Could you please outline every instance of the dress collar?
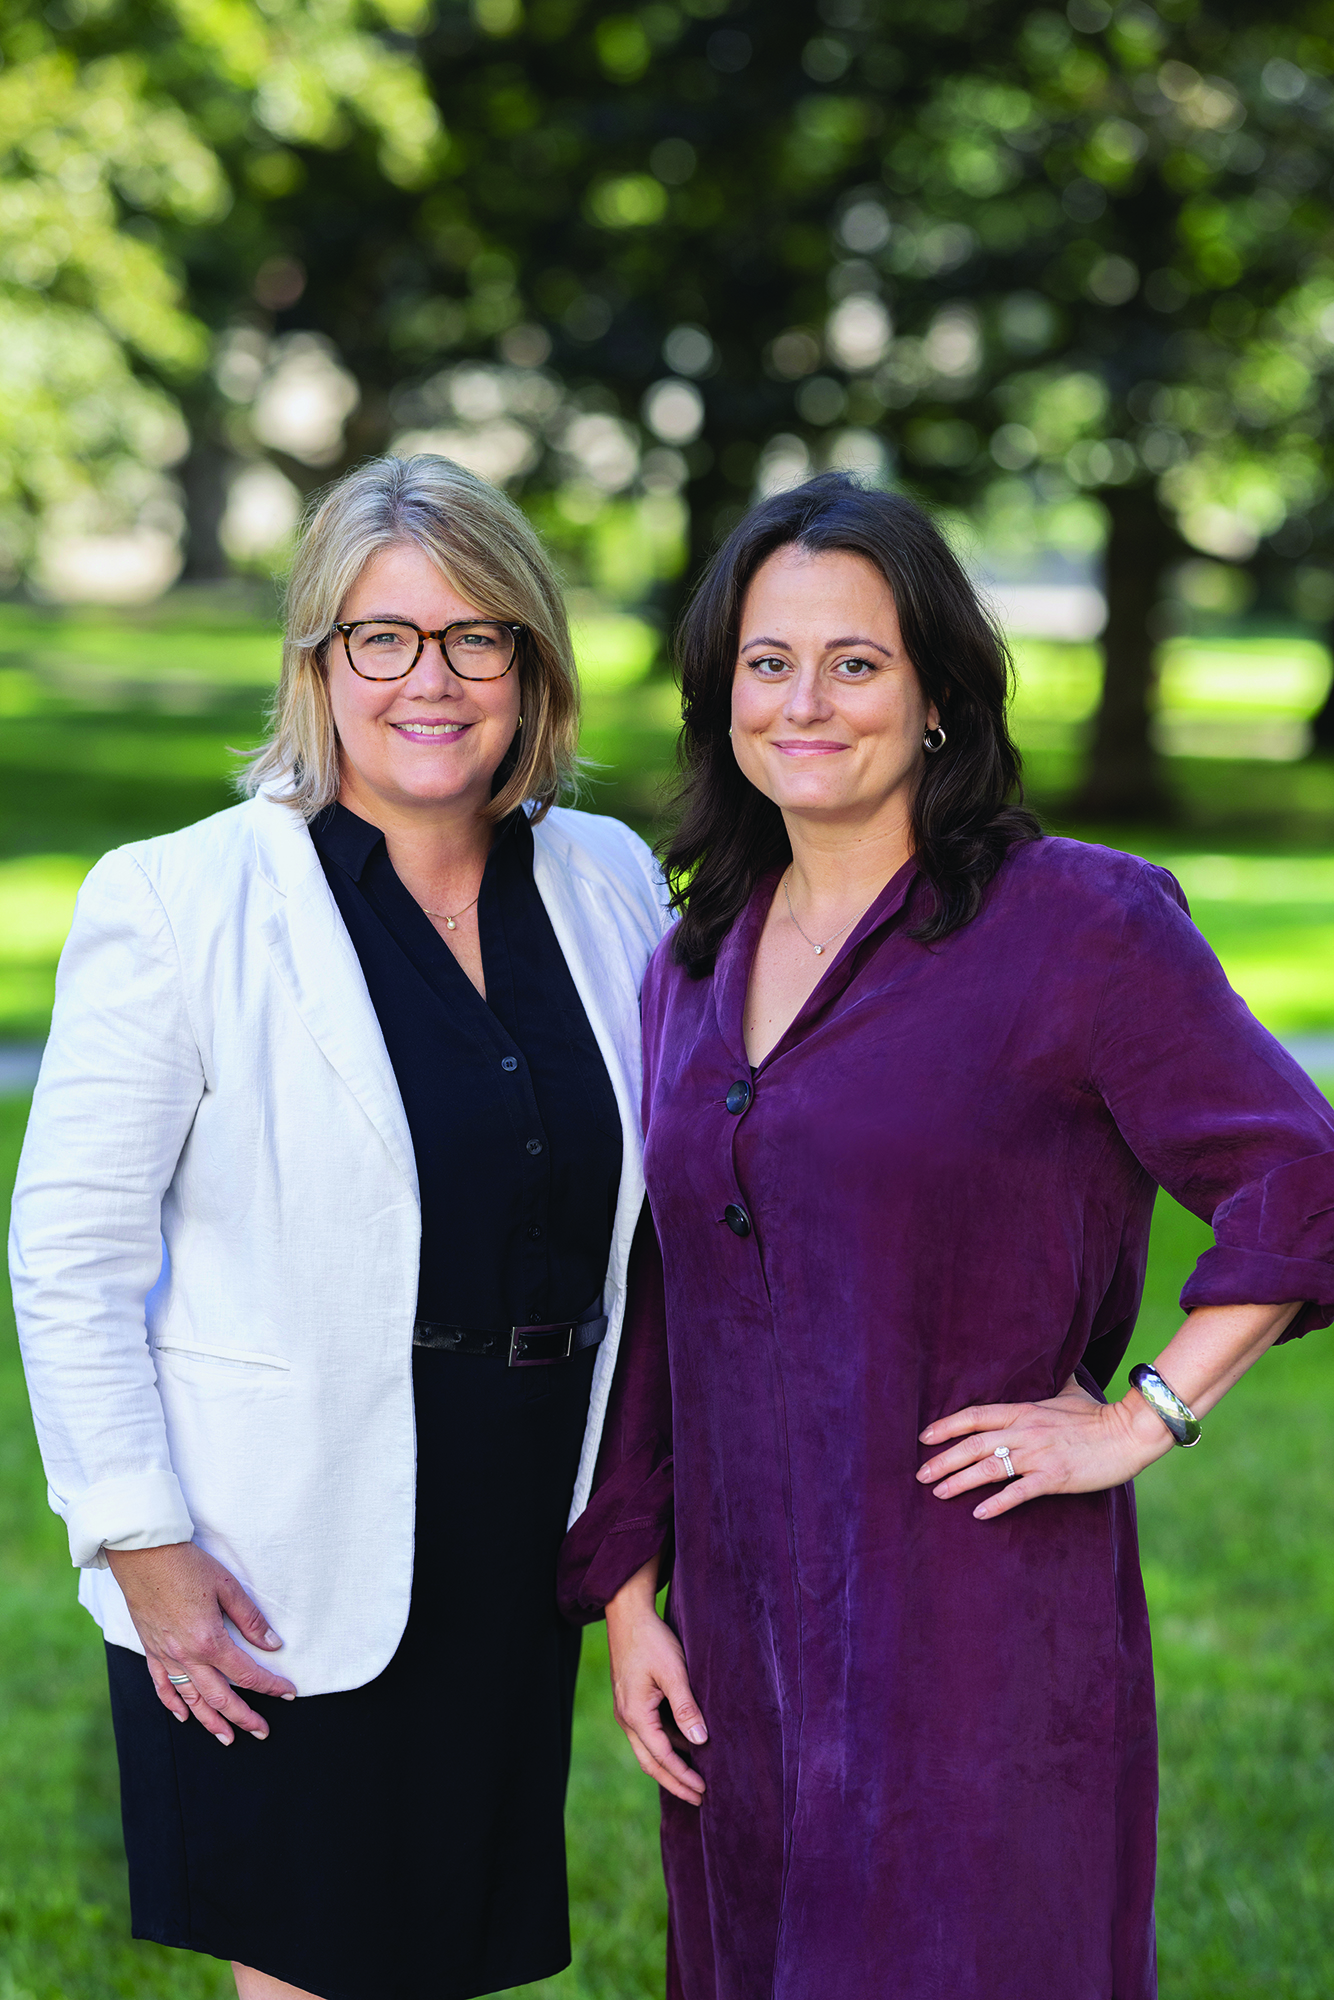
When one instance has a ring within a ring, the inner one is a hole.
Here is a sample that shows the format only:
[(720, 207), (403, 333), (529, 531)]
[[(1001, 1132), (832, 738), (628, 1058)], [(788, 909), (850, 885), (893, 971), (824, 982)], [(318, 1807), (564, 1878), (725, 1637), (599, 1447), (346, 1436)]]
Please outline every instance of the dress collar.
[[(891, 877), (867, 911), (857, 922), (788, 1028), (758, 1068), (763, 1070), (794, 1043), (843, 993), (868, 955), (862, 948), (879, 939), (879, 933), (902, 912), (919, 872), (912, 858)], [(750, 973), (761, 932), (784, 870), (770, 869), (759, 879), (747, 904), (718, 950), (714, 976), (715, 1010), (721, 1034), (733, 1056), (745, 1065), (744, 1012)]]
[(362, 819), (339, 802), (335, 801), (310, 820), (310, 836), (321, 858), (333, 862), (355, 882), (359, 882), (366, 865), (377, 846), (383, 844), (384, 837), (380, 829)]

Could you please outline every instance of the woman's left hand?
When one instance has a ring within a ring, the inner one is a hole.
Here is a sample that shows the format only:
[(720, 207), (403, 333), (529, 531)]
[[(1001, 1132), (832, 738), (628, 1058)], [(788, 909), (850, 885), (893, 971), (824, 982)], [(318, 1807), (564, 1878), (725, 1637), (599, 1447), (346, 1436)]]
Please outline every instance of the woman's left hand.
[[(1073, 1376), (1056, 1396), (1044, 1402), (971, 1406), (933, 1423), (921, 1433), (921, 1442), (931, 1447), (961, 1439), (926, 1462), (915, 1475), (921, 1484), (932, 1484), (935, 1497), (948, 1500), (985, 1486), (1001, 1486), (972, 1511), (977, 1519), (991, 1519), (1042, 1495), (1102, 1491), (1125, 1483), (1172, 1449), (1172, 1435), (1136, 1393), (1121, 1403), (1104, 1404), (1084, 1390)], [(1015, 1476), (1008, 1478), (1004, 1461), (994, 1455), (1000, 1446), (1008, 1447)]]

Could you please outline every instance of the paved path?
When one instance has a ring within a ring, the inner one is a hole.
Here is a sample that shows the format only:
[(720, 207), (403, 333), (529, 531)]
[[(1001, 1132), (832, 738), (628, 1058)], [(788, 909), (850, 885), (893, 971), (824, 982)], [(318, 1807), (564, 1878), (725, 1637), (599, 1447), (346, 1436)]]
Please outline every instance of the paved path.
[(0, 1095), (30, 1091), (36, 1081), (42, 1048), (41, 1043), (0, 1045)]

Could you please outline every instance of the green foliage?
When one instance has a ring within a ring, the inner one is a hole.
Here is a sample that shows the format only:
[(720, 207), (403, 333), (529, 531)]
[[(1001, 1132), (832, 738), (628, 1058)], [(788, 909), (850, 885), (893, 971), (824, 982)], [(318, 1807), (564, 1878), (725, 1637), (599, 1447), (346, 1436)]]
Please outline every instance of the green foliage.
[(200, 385), (219, 326), (255, 305), (254, 285), (283, 244), (273, 205), (304, 183), (300, 150), (355, 150), (362, 134), (371, 155), (358, 161), (367, 180), (414, 188), (437, 167), (446, 141), (412, 56), (385, 38), (423, 25), (417, 0), (327, 0), (315, 9), (296, 0), (114, 0), (61, 12), (19, 0), (0, 27), (0, 337), (6, 353), (6, 395), (0, 413), (0, 547), (11, 574), (28, 563), (35, 523), (54, 514), (100, 526), (134, 520), (157, 491), (156, 470), (179, 460), (190, 441), (182, 410), (200, 427)]

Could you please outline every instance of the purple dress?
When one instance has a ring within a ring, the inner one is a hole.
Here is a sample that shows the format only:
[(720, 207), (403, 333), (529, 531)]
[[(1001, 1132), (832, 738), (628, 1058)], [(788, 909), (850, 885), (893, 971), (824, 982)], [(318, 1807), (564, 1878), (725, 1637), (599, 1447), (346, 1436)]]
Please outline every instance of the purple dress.
[(1077, 1366), (1105, 1383), (1127, 1347), (1141, 1295), (1155, 1183), (1214, 1225), (1216, 1240), (1184, 1287), (1184, 1305), (1307, 1300), (1292, 1334), (1334, 1318), (1334, 1118), (1319, 1092), (1235, 997), (1166, 872), (1112, 851), (1048, 837), (1011, 851), (974, 922), (932, 947), (906, 935), (928, 892), (907, 865), (858, 925), (785, 1035), (752, 1075), (741, 1034), (748, 970), (776, 881), (766, 877), (722, 946), (713, 976), (693, 981), (662, 947), (644, 985), (648, 1186), (655, 1229), (641, 1231), (636, 1296), (591, 1503), (565, 1544), (562, 1593), (568, 1616), (585, 1619), (669, 1536), (676, 1542), (670, 1609), (711, 1734), (696, 1758), (709, 1790), (700, 1811), (663, 1796), (663, 1850), (670, 1897), (669, 2000), (1036, 2000), (1148, 2000), (1155, 1990), (1153, 1919), (1156, 1747), (1150, 1645), (1130, 1489), (1041, 1499), (993, 1523), (973, 1519), (976, 1496), (944, 1504), (915, 1481), (925, 1424), (968, 1403), (1049, 1398)]

